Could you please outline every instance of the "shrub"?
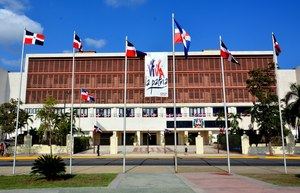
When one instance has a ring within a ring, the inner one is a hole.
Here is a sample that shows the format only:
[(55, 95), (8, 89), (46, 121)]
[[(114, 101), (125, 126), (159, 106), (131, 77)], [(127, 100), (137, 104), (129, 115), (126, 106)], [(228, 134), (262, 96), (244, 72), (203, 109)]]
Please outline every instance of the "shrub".
[[(237, 151), (241, 151), (241, 139), (240, 135), (236, 134), (230, 134), (228, 135), (229, 141), (229, 149), (232, 150)], [(221, 143), (222, 149), (226, 150), (226, 135), (224, 134), (220, 134), (222, 135), (218, 135), (218, 141), (220, 145)]]
[(38, 157), (33, 164), (33, 166), (31, 169), (31, 174), (38, 174), (43, 176), (47, 179), (45, 180), (54, 180), (58, 178), (58, 177), (66, 172), (66, 165), (61, 157), (54, 155), (55, 156), (49, 155), (41, 155), (43, 156)]
[(89, 147), (89, 139), (91, 138), (82, 136), (80, 137), (75, 137), (74, 140), (74, 153), (77, 153), (88, 149)]

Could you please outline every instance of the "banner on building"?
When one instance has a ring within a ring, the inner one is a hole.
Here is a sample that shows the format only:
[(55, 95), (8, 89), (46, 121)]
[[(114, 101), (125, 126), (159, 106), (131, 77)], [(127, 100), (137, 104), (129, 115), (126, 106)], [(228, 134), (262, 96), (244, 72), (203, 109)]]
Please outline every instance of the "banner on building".
[(152, 53), (145, 56), (145, 97), (168, 97), (168, 58), (167, 54), (161, 53)]
[(193, 123), (193, 127), (196, 128), (203, 128), (204, 126), (204, 120), (200, 118), (195, 118), (197, 119), (194, 119)]

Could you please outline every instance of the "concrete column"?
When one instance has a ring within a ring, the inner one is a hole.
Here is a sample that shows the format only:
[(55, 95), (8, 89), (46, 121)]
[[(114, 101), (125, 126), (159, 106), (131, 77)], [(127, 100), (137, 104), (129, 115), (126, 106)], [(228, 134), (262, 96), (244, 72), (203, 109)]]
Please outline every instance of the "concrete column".
[(117, 132), (115, 131), (113, 131), (113, 134), (110, 138), (110, 154), (117, 154), (118, 152), (118, 141)]
[[(71, 134), (67, 134), (66, 140), (67, 152), (70, 153), (71, 141)], [(74, 144), (73, 145), (72, 150), (72, 155), (74, 152)], [(73, 144), (74, 143), (74, 141), (73, 139)], [(73, 138), (74, 139), (74, 136)]]
[(163, 146), (165, 145), (165, 138), (164, 133), (165, 135), (164, 131), (160, 131), (160, 145)]
[(137, 141), (137, 146), (140, 146), (141, 144), (141, 132), (140, 131), (136, 131)]
[(198, 132), (198, 136), (196, 138), (196, 154), (203, 154), (204, 153), (204, 149), (203, 138), (200, 134), (200, 132)]
[(242, 150), (242, 154), (248, 154), (249, 152), (250, 145), (249, 142), (249, 136), (248, 136), (244, 134), (245, 135), (241, 136), (241, 142)]
[(184, 139), (184, 133), (180, 131), (178, 133), (178, 145), (184, 145), (185, 144)]
[(24, 144), (26, 151), (25, 149), (26, 153), (30, 154), (32, 143), (32, 136), (28, 134), (25, 136), (24, 137)]
[(188, 131), (184, 131), (184, 145), (189, 145)]

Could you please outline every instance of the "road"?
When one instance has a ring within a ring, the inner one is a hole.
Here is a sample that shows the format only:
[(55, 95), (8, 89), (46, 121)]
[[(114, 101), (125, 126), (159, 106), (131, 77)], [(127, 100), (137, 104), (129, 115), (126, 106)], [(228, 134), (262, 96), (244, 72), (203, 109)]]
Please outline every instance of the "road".
[[(195, 166), (227, 166), (227, 159), (219, 158), (178, 158), (178, 165)], [(265, 159), (261, 158), (249, 159), (233, 158), (235, 159), (231, 159), (231, 165), (234, 166), (283, 166), (283, 159)], [(78, 159), (74, 158), (73, 161), (73, 166), (111, 166), (122, 165), (122, 158), (91, 158), (87, 159), (83, 158)], [(163, 166), (174, 165), (174, 160), (169, 158), (168, 159), (164, 158), (126, 158), (126, 165), (135, 165), (144, 166), (161, 165)], [(34, 160), (17, 160), (16, 166), (32, 166)], [(300, 166), (300, 160), (287, 160), (287, 166)], [(0, 166), (12, 166), (12, 161), (0, 160)], [(64, 159), (64, 161), (68, 166), (69, 162), (69, 159)]]

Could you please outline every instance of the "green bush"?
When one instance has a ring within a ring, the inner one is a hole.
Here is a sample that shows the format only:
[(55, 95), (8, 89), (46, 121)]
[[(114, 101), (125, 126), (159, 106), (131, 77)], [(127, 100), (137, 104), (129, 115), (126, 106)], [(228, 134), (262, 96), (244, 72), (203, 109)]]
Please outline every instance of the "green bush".
[[(235, 151), (241, 151), (241, 136), (237, 134), (230, 134), (228, 135), (229, 141), (229, 149)], [(224, 134), (219, 134), (218, 136), (218, 140), (219, 144), (221, 144), (222, 149), (226, 150), (226, 135)]]
[(45, 177), (47, 181), (48, 180), (53, 180), (57, 179), (60, 175), (65, 174), (66, 170), (65, 163), (64, 163), (62, 158), (58, 156), (54, 155), (55, 156), (49, 155), (43, 155), (39, 157), (38, 157), (33, 164), (33, 166), (31, 169), (31, 174), (38, 174)]
[(91, 138), (82, 136), (80, 137), (75, 137), (74, 140), (74, 153), (77, 153), (88, 149), (89, 147), (89, 139)]

